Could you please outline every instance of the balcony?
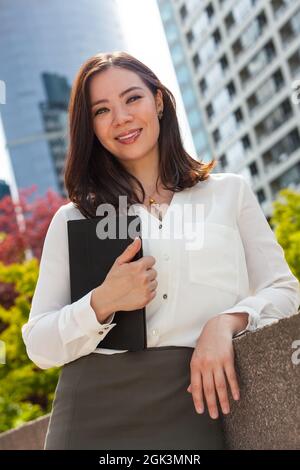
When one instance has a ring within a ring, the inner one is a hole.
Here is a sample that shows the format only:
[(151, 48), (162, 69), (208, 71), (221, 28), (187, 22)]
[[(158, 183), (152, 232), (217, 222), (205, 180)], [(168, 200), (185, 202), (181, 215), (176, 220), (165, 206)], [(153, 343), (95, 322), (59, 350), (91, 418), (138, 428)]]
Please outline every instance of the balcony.
[(288, 98), (282, 102), (278, 108), (268, 115), (265, 119), (255, 126), (255, 133), (257, 138), (258, 144), (265, 138), (269, 136), (277, 129), (282, 125), (285, 124), (288, 119), (293, 116), (293, 109), (291, 105), (290, 100)]
[(293, 5), (295, 0), (271, 0), (271, 4), (273, 9), (274, 15), (276, 19), (280, 17), (285, 11), (289, 7)]
[(300, 10), (298, 10), (293, 16), (280, 30), (280, 34), (282, 42), (284, 48), (288, 47), (289, 44), (297, 38), (299, 37), (300, 31)]
[(284, 79), (282, 73), (279, 68), (275, 73), (256, 90), (256, 92), (251, 95), (247, 100), (248, 109), (251, 116), (259, 109), (273, 98), (278, 91), (283, 87), (284, 83)]
[(281, 189), (288, 188), (298, 191), (300, 190), (300, 162), (298, 162), (291, 168), (284, 173), (280, 175), (277, 179), (273, 180), (270, 185), (271, 187), (272, 193), (274, 198), (276, 198), (278, 193)]
[(270, 41), (250, 60), (249, 64), (240, 71), (240, 76), (243, 87), (248, 83), (250, 79), (258, 76), (273, 59), (276, 55), (275, 47), (272, 41)]
[(276, 168), (283, 163), (287, 162), (294, 153), (300, 149), (300, 137), (299, 132), (297, 128), (295, 128), (286, 136), (279, 141), (274, 145), (266, 152), (262, 156), (266, 173), (270, 173)]
[(255, 43), (262, 35), (267, 25), (267, 20), (264, 12), (262, 11), (250, 24), (237, 40), (232, 44), (232, 48), (235, 60), (238, 60), (239, 56), (248, 49), (255, 44)]
[(295, 79), (300, 78), (300, 51), (298, 50), (288, 59), (288, 63), (292, 77)]

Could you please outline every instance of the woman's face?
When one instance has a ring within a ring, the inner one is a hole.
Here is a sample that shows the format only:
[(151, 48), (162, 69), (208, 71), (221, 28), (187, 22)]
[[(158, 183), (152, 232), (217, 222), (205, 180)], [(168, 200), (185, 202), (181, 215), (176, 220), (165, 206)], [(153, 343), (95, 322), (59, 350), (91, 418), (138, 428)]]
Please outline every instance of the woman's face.
[[(131, 71), (117, 67), (112, 67), (102, 72), (98, 73), (91, 78), (89, 91), (94, 132), (101, 144), (117, 158), (124, 162), (137, 160), (149, 156), (153, 156), (153, 151), (158, 152), (159, 121), (157, 116), (158, 112), (163, 110), (162, 91), (158, 90), (156, 98), (142, 81), (138, 75)], [(138, 138), (132, 143), (123, 143), (116, 138), (121, 134), (138, 129), (142, 129)], [(133, 87), (137, 87), (130, 91), (126, 91)]]

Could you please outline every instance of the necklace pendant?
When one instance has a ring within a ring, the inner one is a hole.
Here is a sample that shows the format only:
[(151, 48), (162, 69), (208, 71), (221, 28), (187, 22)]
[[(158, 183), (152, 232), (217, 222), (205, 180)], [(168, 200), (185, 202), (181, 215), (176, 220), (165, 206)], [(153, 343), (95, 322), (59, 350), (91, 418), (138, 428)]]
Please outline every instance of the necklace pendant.
[(152, 204), (157, 202), (153, 199), (154, 198), (149, 197), (149, 203)]

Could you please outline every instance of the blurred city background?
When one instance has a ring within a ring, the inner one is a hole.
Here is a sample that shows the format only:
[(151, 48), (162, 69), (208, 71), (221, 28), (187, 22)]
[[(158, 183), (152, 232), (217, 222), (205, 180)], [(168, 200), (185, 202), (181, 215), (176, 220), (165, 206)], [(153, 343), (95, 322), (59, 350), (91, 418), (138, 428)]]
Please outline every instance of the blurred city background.
[(28, 359), (20, 334), (20, 328), (27, 319), (37, 276), (43, 241), (52, 216), (59, 206), (66, 202), (63, 169), (68, 142), (67, 133), (68, 104), (71, 86), (78, 69), (87, 58), (98, 52), (123, 50), (135, 56), (150, 67), (175, 96), (182, 138), (186, 149), (193, 158), (207, 162), (216, 157), (219, 165), (212, 171), (238, 173), (245, 177), (253, 189), (264, 213), (285, 252), (286, 258), (294, 274), (300, 277), (300, 0), (0, 0), (0, 294), (0, 387), (0, 433), (50, 411), (58, 370), (39, 370)]

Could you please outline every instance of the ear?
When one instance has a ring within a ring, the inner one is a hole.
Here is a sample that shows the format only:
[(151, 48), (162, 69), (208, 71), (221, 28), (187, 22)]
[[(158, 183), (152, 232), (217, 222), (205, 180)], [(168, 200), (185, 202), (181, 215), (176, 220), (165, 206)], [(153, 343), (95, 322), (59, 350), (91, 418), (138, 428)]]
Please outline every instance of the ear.
[(157, 91), (155, 99), (157, 112), (162, 111), (163, 111), (163, 95), (161, 90), (159, 89), (157, 89)]

